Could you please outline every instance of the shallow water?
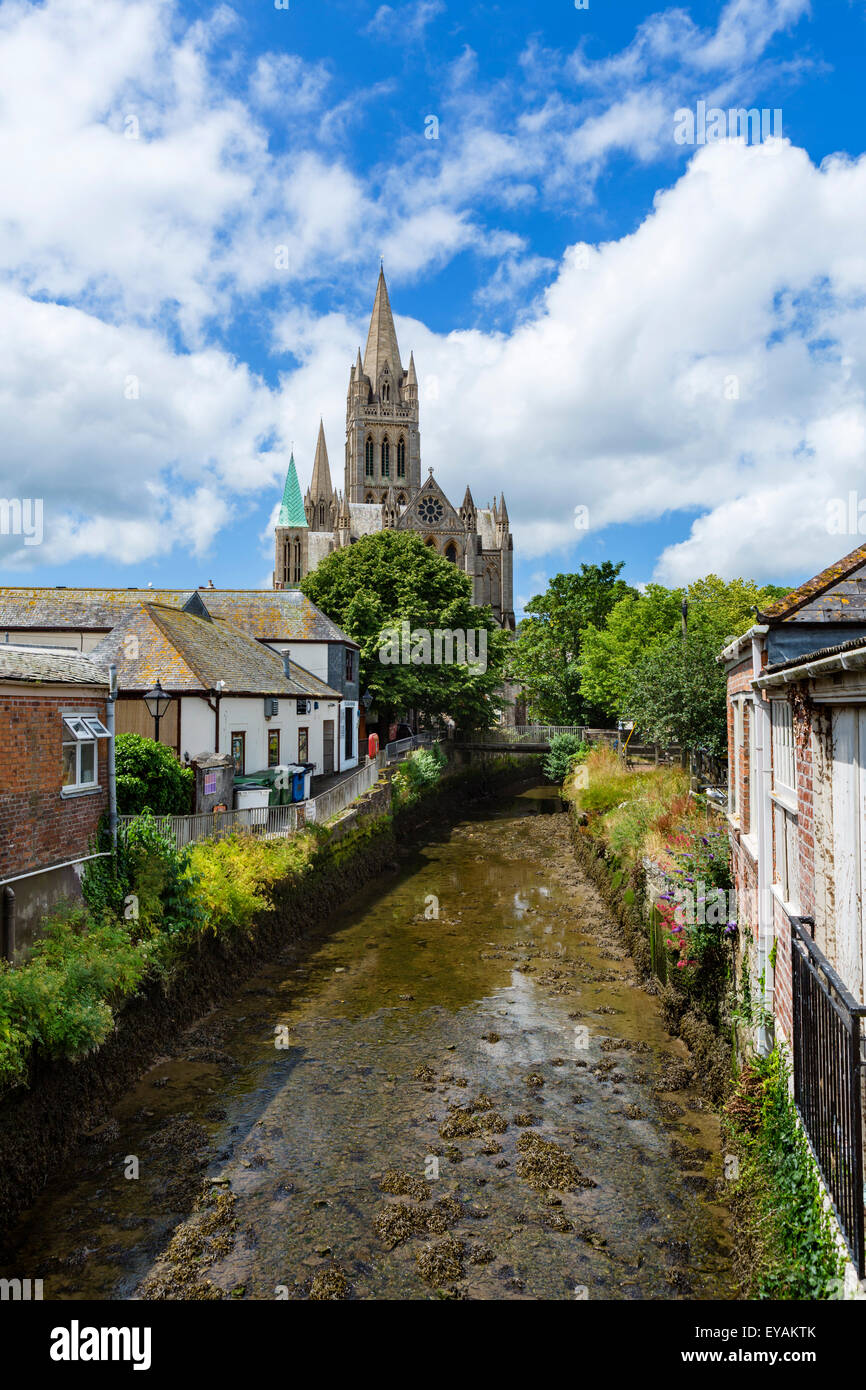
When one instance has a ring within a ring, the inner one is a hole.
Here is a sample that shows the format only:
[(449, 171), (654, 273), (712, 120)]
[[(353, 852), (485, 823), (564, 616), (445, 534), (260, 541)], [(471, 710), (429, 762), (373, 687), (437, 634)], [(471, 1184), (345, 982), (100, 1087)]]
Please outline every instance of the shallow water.
[[(124, 1098), (63, 1180), (49, 1188), (22, 1224), (3, 1274), (43, 1278), (46, 1299), (135, 1298), (142, 1280), (166, 1274), (165, 1246), (207, 1179), (234, 1195), (233, 1223), (215, 1247), (183, 1233), (185, 1293), (198, 1282), (256, 1299), (306, 1296), (312, 1276), (339, 1264), (354, 1298), (650, 1298), (730, 1298), (728, 1228), (712, 1193), (721, 1168), (717, 1122), (692, 1089), (662, 1090), (683, 1082), (670, 1067), (688, 1054), (664, 1029), (655, 1001), (638, 988), (601, 903), (576, 866), (557, 797), (543, 787), (491, 806), (451, 828), (358, 894), (300, 962), (287, 956), (243, 983), (232, 1001), (196, 1025)], [(446, 1236), (413, 1235), (388, 1250), (375, 1223), (384, 1208), (404, 1203), (416, 1212), (447, 1195), (462, 1203), (448, 1234), (465, 1247), (458, 1271), (425, 1277), (416, 1255)], [(518, 1140), (527, 1133), (554, 1142), (595, 1186), (535, 1190), (527, 1181)], [(452, 1106), (467, 1107), (485, 1092), (505, 1132), (445, 1139), (438, 1133)], [(427, 1202), (382, 1192), (378, 1180), (392, 1168), (426, 1182)]]

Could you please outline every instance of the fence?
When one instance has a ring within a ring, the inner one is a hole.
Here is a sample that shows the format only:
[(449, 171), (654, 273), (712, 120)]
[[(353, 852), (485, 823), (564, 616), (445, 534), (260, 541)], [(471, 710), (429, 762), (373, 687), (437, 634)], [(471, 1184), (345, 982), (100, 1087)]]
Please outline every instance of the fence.
[(864, 1274), (864, 1223), (862, 1093), (863, 1066), (861, 1024), (866, 1008), (856, 1001), (805, 928), (805, 924), (815, 925), (810, 918), (791, 917), (794, 1099), (834, 1206), (835, 1214), (861, 1279)]
[(392, 762), (398, 760), (411, 751), (418, 748), (431, 748), (434, 742), (442, 742), (441, 734), (435, 734), (430, 731), (423, 731), (406, 738), (389, 742), (385, 747), (386, 762)]
[[(326, 821), (343, 810), (376, 783), (379, 775), (379, 762), (375, 759), (319, 796), (306, 801), (284, 805), (155, 818), (162, 833), (174, 838), (177, 848), (210, 838), (218, 839), (240, 832), (266, 838), (282, 837), (293, 833), (308, 821)], [(136, 817), (120, 816), (117, 821), (121, 829)]]
[(582, 726), (561, 726), (542, 724), (499, 726), (483, 731), (459, 735), (459, 743), (481, 743), (485, 744), (496, 743), (510, 744), (529, 743), (549, 743), (554, 736), (564, 734), (574, 735), (582, 739), (586, 736), (587, 730)]

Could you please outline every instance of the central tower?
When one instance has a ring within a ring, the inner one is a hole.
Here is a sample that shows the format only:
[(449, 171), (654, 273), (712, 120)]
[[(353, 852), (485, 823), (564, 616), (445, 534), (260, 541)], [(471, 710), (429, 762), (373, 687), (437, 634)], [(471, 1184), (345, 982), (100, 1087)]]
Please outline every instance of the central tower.
[(359, 347), (356, 363), (351, 368), (347, 400), (345, 479), (345, 496), (350, 503), (369, 503), (382, 507), (391, 488), (398, 506), (408, 506), (421, 486), (421, 471), (418, 388), (413, 355), (407, 370), (403, 369), (383, 268), (380, 272), (363, 363)]

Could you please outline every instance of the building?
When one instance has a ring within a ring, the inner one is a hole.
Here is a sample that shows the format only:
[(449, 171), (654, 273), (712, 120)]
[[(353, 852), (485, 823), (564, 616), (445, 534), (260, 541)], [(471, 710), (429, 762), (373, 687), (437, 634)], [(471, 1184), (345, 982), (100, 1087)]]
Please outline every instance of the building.
[[(115, 665), (117, 674), (116, 728), (120, 731), (144, 719), (148, 735), (154, 732), (143, 698), (157, 679), (171, 700), (172, 725), (179, 754), (186, 762), (204, 754), (231, 753), (237, 776), (297, 762), (313, 764), (313, 775), (326, 774), (357, 765), (357, 716), (342, 709), (342, 694), (294, 662), (288, 654), (280, 655), (224, 620), (213, 618), (196, 592), (185, 609), (153, 603), (134, 603), (92, 653), (92, 659), (103, 666)], [(344, 729), (342, 745), (337, 735)]]
[(866, 1014), (866, 606), (866, 546), (862, 546), (759, 614), (750, 631), (728, 644), (722, 655), (728, 677), (729, 823), (739, 924), (739, 983), (761, 1007), (755, 1021), (755, 1040), (762, 1051), (778, 1040), (789, 1050), (795, 1098), (858, 1274), (864, 1275), (862, 1089), (864, 1069), (861, 1010)]
[(0, 953), (7, 956), (21, 954), (31, 943), (41, 920), (64, 898), (80, 896), (80, 880), (85, 863), (96, 854), (94, 843), (99, 822), (108, 805), (107, 768), (107, 728), (108, 671), (81, 653), (7, 644), (0, 647)]
[(418, 379), (412, 354), (407, 369), (403, 367), (384, 274), (380, 273), (363, 361), (359, 352), (350, 372), (347, 402), (344, 479), (342, 492), (333, 487), (324, 430), (320, 423), (310, 486), (302, 499), (293, 455), (290, 461), (275, 536), (274, 590), (294, 587), (331, 552), (387, 528), (412, 531), (470, 577), (475, 605), (489, 605), (501, 626), (514, 629), (513, 576), (513, 542), (504, 495), (487, 507), (476, 507), (468, 485), (460, 507), (453, 505), (433, 478), (432, 467), (422, 482)]
[[(0, 642), (50, 644), (90, 653), (134, 610), (146, 605), (209, 617), (228, 625), (274, 653), (289, 655), (300, 669), (339, 695), (339, 723), (334, 730), (334, 767), (341, 770), (356, 766), (358, 759), (359, 687), (359, 647), (298, 590), (227, 590), (204, 587), (193, 590), (163, 589), (76, 589), (59, 586), (55, 588), (0, 587)], [(117, 731), (152, 735), (152, 725), (141, 698), (118, 701)], [(179, 755), (204, 750), (190, 748), (180, 723), (181, 705), (173, 700), (161, 725), (161, 738)], [(161, 677), (158, 665), (153, 666), (151, 685)], [(321, 760), (323, 770), (329, 763), (324, 745)]]

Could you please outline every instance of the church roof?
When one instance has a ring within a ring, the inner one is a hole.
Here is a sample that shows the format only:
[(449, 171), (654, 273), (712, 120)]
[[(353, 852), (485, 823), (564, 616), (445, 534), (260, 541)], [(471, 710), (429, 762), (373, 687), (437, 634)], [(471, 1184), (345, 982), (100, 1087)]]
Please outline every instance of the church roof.
[(307, 523), (293, 453), (290, 459), (278, 521), (278, 526), (300, 527), (307, 528)]
[(364, 358), (363, 369), (375, 391), (382, 368), (387, 360), (397, 380), (402, 378), (403, 372), (395, 328), (383, 268), (379, 277)]
[(365, 535), (374, 534), (382, 530), (382, 508), (381, 503), (362, 503), (350, 502), (349, 506), (351, 522), (351, 533), (359, 537)]
[(314, 502), (323, 499), (330, 500), (333, 493), (323, 423), (320, 419), (320, 423), (310, 490)]

